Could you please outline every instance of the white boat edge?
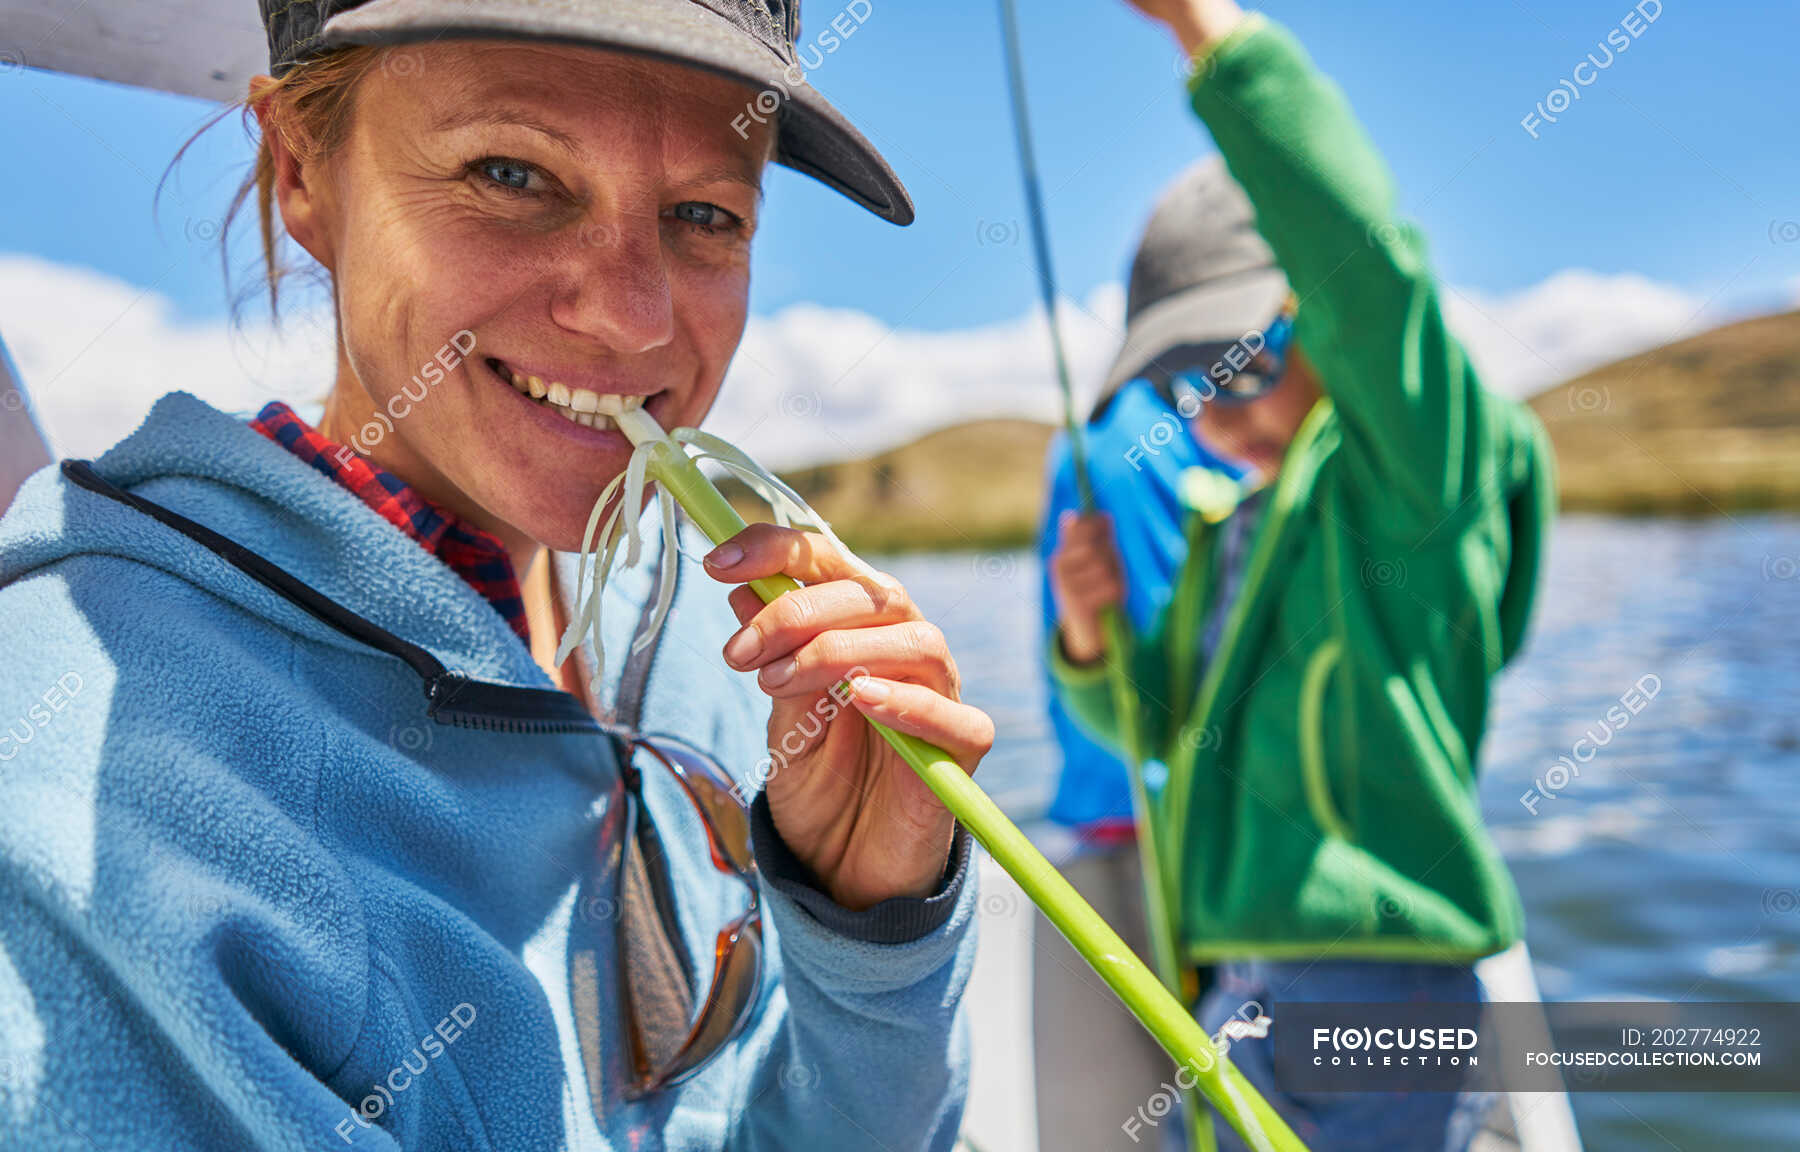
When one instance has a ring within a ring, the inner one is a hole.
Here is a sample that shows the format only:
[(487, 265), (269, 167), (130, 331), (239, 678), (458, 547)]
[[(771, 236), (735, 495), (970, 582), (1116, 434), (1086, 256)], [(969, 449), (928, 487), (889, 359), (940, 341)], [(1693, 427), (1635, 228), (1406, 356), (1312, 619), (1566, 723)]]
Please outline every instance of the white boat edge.
[[(976, 1152), (1038, 1152), (1032, 1036), (1032, 967), (1034, 922), (1029, 903), (1014, 881), (986, 853), (979, 853), (981, 892), (978, 930), (980, 943), (965, 1000), (970, 1012), (972, 1064), (961, 1146)], [(1566, 1093), (1511, 1093), (1501, 1127), (1512, 1131), (1486, 1131), (1477, 1139), (1470, 1152), (1581, 1152), (1581, 1144)], [(1477, 970), (1491, 1000), (1513, 1002), (1542, 1002), (1527, 948), (1523, 942), (1480, 963)]]

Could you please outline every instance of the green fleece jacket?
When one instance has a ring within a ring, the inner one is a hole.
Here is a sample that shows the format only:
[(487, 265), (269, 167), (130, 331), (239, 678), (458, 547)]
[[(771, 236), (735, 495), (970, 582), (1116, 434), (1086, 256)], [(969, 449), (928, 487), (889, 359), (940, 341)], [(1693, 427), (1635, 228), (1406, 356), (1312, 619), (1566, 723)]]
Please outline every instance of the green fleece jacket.
[[(1243, 584), (1210, 664), (1201, 668), (1200, 639), (1218, 580), (1217, 539), (1233, 505), (1217, 506), (1218, 484), (1189, 484), (1186, 558), (1167, 609), (1129, 655), (1146, 755), (1168, 769), (1154, 805), (1182, 954), (1197, 964), (1244, 956), (1403, 959), (1462, 964), (1509, 946), (1523, 931), (1517, 891), (1480, 818), (1475, 775), (1493, 677), (1522, 645), (1554, 497), (1552, 459), (1542, 428), (1525, 407), (1488, 393), (1447, 325), (1419, 232), (1398, 218), (1385, 168), (1337, 90), (1282, 27), (1251, 16), (1200, 62), (1190, 86), (1193, 106), (1255, 207), (1259, 226), (1300, 300), (1294, 333), (1326, 393), (1294, 438), (1255, 529)], [(1050, 657), (1058, 691), (1083, 727), (1118, 746), (1119, 728), (1103, 665), (1071, 666), (1053, 640)]]

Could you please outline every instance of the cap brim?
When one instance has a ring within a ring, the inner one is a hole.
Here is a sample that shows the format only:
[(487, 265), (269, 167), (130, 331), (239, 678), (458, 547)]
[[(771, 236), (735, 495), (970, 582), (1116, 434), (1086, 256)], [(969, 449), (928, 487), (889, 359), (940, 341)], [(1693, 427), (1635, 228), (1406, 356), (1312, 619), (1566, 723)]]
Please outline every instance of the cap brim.
[[(1285, 275), (1278, 267), (1266, 267), (1213, 283), (1201, 284), (1157, 302), (1138, 315), (1129, 324), (1124, 345), (1107, 374), (1101, 402), (1128, 381), (1146, 375), (1168, 350), (1190, 346), (1233, 342), (1268, 325), (1277, 316), (1290, 290)], [(1191, 367), (1182, 363), (1162, 366), (1170, 370)]]
[(823, 182), (881, 217), (901, 226), (914, 221), (914, 207), (903, 185), (875, 147), (808, 83), (792, 84), (782, 75), (787, 63), (753, 37), (693, 0), (422, 0), (371, 0), (328, 19), (321, 37), (326, 46), (408, 43), (443, 38), (488, 37), (562, 41), (645, 54), (727, 75), (780, 98), (776, 162)]

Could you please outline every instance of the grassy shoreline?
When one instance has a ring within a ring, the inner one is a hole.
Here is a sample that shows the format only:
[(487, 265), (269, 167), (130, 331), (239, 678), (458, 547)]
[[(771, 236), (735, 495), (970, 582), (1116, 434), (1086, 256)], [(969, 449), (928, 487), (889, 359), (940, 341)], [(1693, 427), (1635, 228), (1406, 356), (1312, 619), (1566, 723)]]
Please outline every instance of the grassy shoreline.
[[(1563, 511), (1639, 517), (1692, 517), (1800, 511), (1800, 311), (1737, 322), (1594, 370), (1530, 398), (1556, 449)], [(1054, 426), (1027, 420), (985, 420), (950, 426), (871, 457), (796, 469), (782, 474), (858, 552), (995, 551), (1031, 546), (1036, 539), (1045, 493), (1044, 461)]]

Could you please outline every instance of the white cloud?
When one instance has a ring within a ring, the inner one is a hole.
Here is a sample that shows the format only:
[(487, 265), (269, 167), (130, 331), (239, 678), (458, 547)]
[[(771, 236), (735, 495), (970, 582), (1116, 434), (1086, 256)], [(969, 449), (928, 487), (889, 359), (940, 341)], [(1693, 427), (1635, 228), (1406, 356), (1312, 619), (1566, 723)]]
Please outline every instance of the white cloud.
[(1445, 311), (1489, 388), (1507, 396), (1524, 397), (1612, 361), (1703, 330), (1720, 322), (1723, 317), (1705, 312), (1703, 299), (1673, 287), (1633, 274), (1603, 275), (1584, 270), (1563, 270), (1524, 291), (1502, 296), (1453, 289), (1445, 294)]
[[(987, 417), (1018, 417), (1049, 421), (1060, 420), (1061, 405), (1043, 310), (1000, 324), (941, 332), (894, 330), (862, 313), (804, 305), (752, 322), (707, 426), (774, 466), (857, 456), (891, 446), (946, 424)], [(1082, 306), (1064, 302), (1058, 314), (1083, 411), (1123, 334), (1123, 292), (1111, 284), (1096, 291)]]
[[(854, 456), (889, 447), (945, 424), (992, 415), (1056, 420), (1061, 411), (1041, 309), (1009, 322), (944, 332), (896, 330), (863, 313), (804, 304), (752, 322), (709, 427), (776, 467)], [(21, 257), (0, 258), (0, 326), (52, 442), (61, 455), (94, 455), (135, 428), (159, 394), (183, 388), (226, 410), (252, 412), (268, 399), (282, 397), (309, 414), (330, 384), (335, 361), (328, 312), (292, 310), (278, 333), (258, 321), (237, 332), (222, 321), (184, 322), (166, 298), (92, 271)], [(1641, 277), (1568, 270), (1516, 294), (1450, 291), (1447, 309), (1491, 388), (1520, 397), (1612, 359), (1703, 329), (1720, 320), (1687, 292)], [(1123, 334), (1123, 291), (1107, 284), (1080, 305), (1065, 303), (1060, 313), (1083, 411)]]
[(91, 270), (24, 257), (0, 257), (0, 329), (48, 437), (59, 456), (92, 457), (137, 428), (157, 397), (175, 389), (188, 390), (223, 410), (253, 412), (269, 399), (282, 398), (297, 406), (321, 399), (331, 384), (335, 359), (333, 333), (318, 311), (296, 311), (277, 333), (264, 322), (247, 323), (241, 332), (220, 321), (183, 323), (166, 297)]

